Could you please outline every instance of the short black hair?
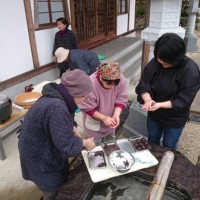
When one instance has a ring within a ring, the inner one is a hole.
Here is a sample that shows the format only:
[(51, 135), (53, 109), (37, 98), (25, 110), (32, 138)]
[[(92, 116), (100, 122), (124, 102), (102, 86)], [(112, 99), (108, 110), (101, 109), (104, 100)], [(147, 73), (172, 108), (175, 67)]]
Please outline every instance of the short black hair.
[(154, 56), (156, 60), (159, 58), (163, 61), (172, 64), (176, 64), (185, 57), (186, 49), (184, 41), (178, 34), (172, 33), (165, 33), (156, 41), (154, 51)]
[(120, 81), (120, 79), (112, 80), (107, 80), (102, 78), (103, 81), (107, 83), (105, 84), (112, 85), (118, 85)]
[(57, 22), (55, 23), (60, 22), (65, 25), (66, 25), (67, 28), (69, 26), (69, 22), (63, 17), (61, 17), (57, 19), (56, 21)]

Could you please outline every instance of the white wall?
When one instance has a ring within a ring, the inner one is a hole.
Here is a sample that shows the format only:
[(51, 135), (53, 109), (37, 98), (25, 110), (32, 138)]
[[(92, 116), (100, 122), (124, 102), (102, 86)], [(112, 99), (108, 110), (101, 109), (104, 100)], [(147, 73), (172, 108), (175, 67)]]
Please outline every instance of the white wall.
[(135, 0), (130, 0), (130, 4), (129, 17), (129, 31), (133, 30), (135, 27)]
[(2, 0), (0, 3), (0, 24), (1, 28), (0, 47), (0, 59), (1, 63), (0, 68), (1, 71), (0, 76), (0, 82), (18, 75), (33, 69), (33, 63), (30, 45), (28, 32), (26, 19), (23, 0)]
[(128, 14), (125, 14), (117, 16), (117, 36), (118, 36), (126, 32), (127, 32), (128, 20)]
[[(117, 18), (117, 36), (118, 36), (132, 30), (134, 30), (135, 26), (135, 0), (130, 0), (129, 17), (128, 14), (118, 15)], [(128, 21), (129, 19), (129, 23), (128, 25)]]
[(46, 64), (51, 63), (53, 61), (53, 57), (52, 53), (54, 42), (55, 34), (58, 30), (57, 28), (53, 28), (51, 29), (47, 29), (39, 31), (36, 31), (35, 34), (36, 44), (38, 53), (39, 61), (40, 66), (42, 66)]

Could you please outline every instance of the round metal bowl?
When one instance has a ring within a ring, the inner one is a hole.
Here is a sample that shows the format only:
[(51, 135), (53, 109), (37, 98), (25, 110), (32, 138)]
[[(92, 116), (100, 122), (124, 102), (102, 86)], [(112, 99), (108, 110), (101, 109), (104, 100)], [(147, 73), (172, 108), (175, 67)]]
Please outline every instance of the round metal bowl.
[(130, 170), (130, 169), (134, 163), (135, 161), (134, 162), (134, 157), (129, 153), (125, 151), (121, 150), (118, 150), (114, 151), (109, 155), (108, 160), (111, 166), (113, 166), (118, 172), (123, 173), (124, 173)]

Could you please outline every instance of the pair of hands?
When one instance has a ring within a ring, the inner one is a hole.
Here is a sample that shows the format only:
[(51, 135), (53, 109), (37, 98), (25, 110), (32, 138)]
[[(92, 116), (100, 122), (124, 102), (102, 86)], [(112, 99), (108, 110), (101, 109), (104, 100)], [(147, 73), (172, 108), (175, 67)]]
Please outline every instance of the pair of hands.
[(148, 100), (147, 99), (142, 107), (143, 110), (146, 111), (153, 111), (157, 110), (161, 108), (167, 109), (171, 109), (172, 108), (172, 104), (170, 100), (163, 102), (157, 102), (151, 99)]
[(113, 117), (105, 116), (104, 117), (102, 121), (103, 121), (103, 123), (111, 128), (116, 128), (119, 124), (120, 120), (119, 116), (115, 115)]
[[(85, 150), (89, 150), (87, 151), (91, 150), (96, 147), (96, 145), (94, 141), (93, 142), (94, 138), (89, 138), (87, 139), (83, 139), (83, 146), (87, 149)], [(80, 134), (77, 127), (74, 126), (73, 129), (74, 135), (80, 137), (81, 138)]]
[(154, 111), (160, 108), (161, 107), (161, 103), (157, 102), (153, 101), (155, 100), (149, 99), (151, 100), (146, 101), (142, 107), (143, 110), (146, 111)]
[[(113, 117), (105, 116), (104, 115), (103, 122), (104, 124), (112, 128), (116, 128), (119, 125), (120, 119), (119, 115), (113, 115)], [(89, 151), (93, 149), (96, 145), (93, 140), (95, 139), (93, 138), (87, 138), (89, 139), (84, 139), (83, 141), (83, 145), (86, 149), (87, 150)]]

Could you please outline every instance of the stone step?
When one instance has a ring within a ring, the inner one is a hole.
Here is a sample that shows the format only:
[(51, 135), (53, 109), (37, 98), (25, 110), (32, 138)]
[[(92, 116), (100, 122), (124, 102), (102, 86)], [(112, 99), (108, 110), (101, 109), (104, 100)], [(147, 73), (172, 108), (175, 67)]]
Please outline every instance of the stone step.
[(138, 53), (131, 57), (130, 55), (130, 57), (126, 57), (127, 60), (124, 62), (123, 62), (120, 60), (119, 62), (123, 63), (121, 64), (123, 73), (128, 76), (129, 75), (131, 74), (129, 73), (137, 73), (141, 71), (140, 67), (141, 65), (141, 63), (142, 51), (138, 51)]
[(136, 48), (129, 52), (123, 57), (119, 60), (118, 61), (121, 67), (122, 71), (125, 76), (125, 77), (129, 78), (130, 83), (131, 82), (137, 80), (140, 75), (141, 71), (141, 67), (142, 49), (142, 45), (136, 47)]
[(129, 51), (130, 52), (137, 47), (141, 45), (142, 45), (142, 40), (138, 38), (130, 37), (120, 37), (118, 38), (117, 38), (108, 42), (98, 46), (92, 49), (91, 50), (97, 53), (105, 56), (105, 60), (104, 61), (108, 62), (110, 61), (114, 61), (116, 58), (117, 60), (119, 59), (126, 55)]
[(139, 38), (131, 37), (119, 37), (92, 49), (90, 49), (96, 53), (96, 54), (105, 56), (105, 60), (101, 60), (101, 63), (116, 61), (120, 64), (122, 72), (128, 80), (128, 84), (132, 82), (133, 81), (137, 81), (139, 76), (140, 76), (141, 68), (142, 48), (143, 42), (144, 41)]

